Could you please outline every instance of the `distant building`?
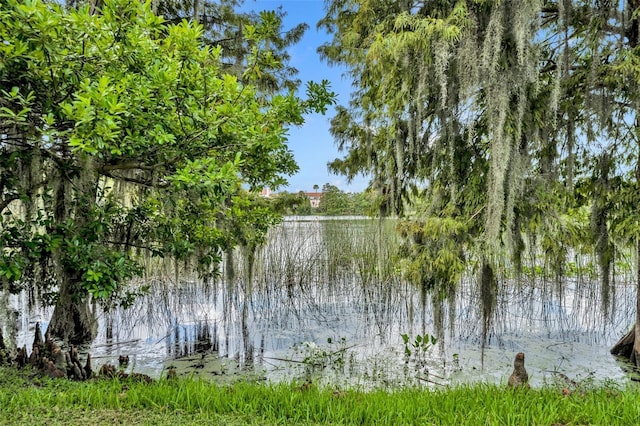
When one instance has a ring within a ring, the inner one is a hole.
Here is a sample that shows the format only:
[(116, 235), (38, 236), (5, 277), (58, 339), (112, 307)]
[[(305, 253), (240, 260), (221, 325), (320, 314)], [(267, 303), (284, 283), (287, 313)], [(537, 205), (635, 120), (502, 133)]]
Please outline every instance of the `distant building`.
[[(323, 194), (322, 192), (304, 192), (310, 203), (310, 207), (314, 209), (319, 207), (321, 198)], [(273, 193), (270, 188), (264, 187), (260, 193), (260, 197), (266, 198), (270, 198), (278, 195), (277, 193)]]
[(305, 194), (308, 198), (310, 202), (311, 208), (318, 208), (320, 204), (320, 200), (323, 193), (321, 192), (305, 192)]
[(272, 192), (270, 188), (266, 187), (264, 187), (261, 192), (260, 195), (261, 197), (266, 198), (270, 198), (272, 194)]

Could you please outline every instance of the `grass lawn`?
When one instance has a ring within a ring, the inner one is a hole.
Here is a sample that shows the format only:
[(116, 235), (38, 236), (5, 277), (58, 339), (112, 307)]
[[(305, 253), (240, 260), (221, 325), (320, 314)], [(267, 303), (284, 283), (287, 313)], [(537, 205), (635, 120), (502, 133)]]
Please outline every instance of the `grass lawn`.
[(509, 390), (494, 385), (475, 385), (429, 391), (416, 389), (404, 389), (393, 391), (342, 391), (292, 384), (240, 383), (222, 386), (198, 380), (182, 379), (175, 381), (162, 379), (150, 384), (116, 380), (98, 379), (85, 382), (72, 382), (65, 379), (53, 380), (39, 377), (31, 370), (18, 371), (0, 367), (0, 424), (33, 425), (114, 425), (180, 425), (195, 424), (246, 425), (319, 425), (323, 424), (384, 425), (581, 425), (640, 425), (640, 388), (633, 386), (622, 388), (610, 386), (574, 390), (565, 395), (561, 388), (551, 387), (536, 389)]

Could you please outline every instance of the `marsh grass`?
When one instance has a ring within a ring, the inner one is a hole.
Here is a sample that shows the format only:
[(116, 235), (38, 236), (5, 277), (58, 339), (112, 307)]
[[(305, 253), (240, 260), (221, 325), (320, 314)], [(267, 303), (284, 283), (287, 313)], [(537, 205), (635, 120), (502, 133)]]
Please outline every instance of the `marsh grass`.
[(305, 384), (259, 384), (239, 383), (232, 386), (221, 386), (203, 381), (184, 379), (176, 381), (160, 380), (151, 384), (136, 383), (113, 380), (97, 380), (83, 383), (27, 377), (29, 373), (0, 368), (0, 421), (4, 424), (291, 424), (333, 424), (384, 425), (418, 424), (471, 425), (528, 425), (585, 424), (630, 425), (640, 423), (640, 390), (636, 387), (620, 388), (605, 386), (565, 395), (560, 388), (552, 387), (511, 391), (501, 386), (475, 385), (429, 391), (408, 388), (391, 392), (381, 391), (362, 392), (355, 390), (342, 391)]
[(345, 273), (349, 276), (355, 272), (363, 285), (370, 285), (377, 281), (385, 283), (399, 276), (391, 259), (396, 255), (400, 243), (394, 229), (396, 221), (375, 219), (364, 219), (350, 222), (334, 221), (323, 222), (323, 240), (327, 255), (329, 275), (334, 278), (338, 276), (340, 272)]

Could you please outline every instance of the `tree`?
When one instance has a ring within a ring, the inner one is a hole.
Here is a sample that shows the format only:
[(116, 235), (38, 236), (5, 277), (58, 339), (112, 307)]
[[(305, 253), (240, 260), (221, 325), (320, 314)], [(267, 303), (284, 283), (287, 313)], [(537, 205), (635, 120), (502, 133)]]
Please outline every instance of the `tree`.
[[(467, 250), (483, 266), (479, 267), (484, 312), (491, 316), (495, 270), (512, 265), (519, 271), (527, 234), (532, 258), (543, 252), (545, 265), (560, 277), (570, 248), (591, 246), (600, 268), (603, 296), (608, 290), (615, 243), (630, 235), (638, 242), (637, 214), (630, 208), (638, 195), (639, 171), (640, 156), (636, 124), (639, 98), (637, 49), (639, 29), (640, 2), (487, 0), (437, 1), (332, 0), (328, 5), (326, 17), (319, 23), (335, 36), (319, 50), (329, 62), (347, 65), (357, 89), (349, 106), (340, 108), (332, 121), (332, 131), (346, 156), (331, 163), (333, 170), (351, 177), (363, 171), (374, 176), (370, 185), (382, 195), (381, 214), (403, 214), (406, 205), (419, 200), (408, 222), (401, 228), (409, 245), (410, 260), (439, 257), (444, 243), (435, 237), (428, 245), (416, 242), (436, 229), (466, 229), (472, 240)], [(584, 222), (575, 226), (585, 208), (591, 210), (590, 232), (583, 232)], [(640, 269), (638, 273), (638, 310), (636, 333), (640, 336)], [(640, 342), (637, 338), (634, 359), (639, 360)]]
[[(296, 78), (297, 70), (289, 64), (290, 57), (286, 49), (298, 42), (308, 27), (305, 22), (285, 30), (282, 24), (282, 19), (285, 15), (281, 7), (275, 11), (249, 12), (238, 12), (238, 7), (245, 2), (241, 0), (221, 0), (217, 1), (199, 0), (169, 0), (156, 3), (155, 10), (170, 22), (179, 23), (184, 20), (197, 22), (204, 27), (203, 40), (210, 45), (222, 49), (221, 54), (222, 70), (237, 77), (240, 82), (250, 83), (258, 89), (259, 95), (268, 97), (276, 93), (286, 93), (299, 88), (300, 80)], [(260, 243), (244, 246), (245, 241), (254, 240), (256, 235), (261, 235), (260, 241), (264, 241), (265, 235), (254, 232), (263, 228), (263, 223), (259, 220), (253, 227), (246, 223), (238, 227), (237, 220), (233, 219), (220, 226), (226, 228), (226, 233), (236, 236), (236, 240), (226, 245), (225, 256), (228, 272), (233, 270), (234, 248), (236, 243), (241, 245), (246, 258), (253, 258), (255, 250)], [(278, 203), (271, 203), (264, 207), (276, 209), (263, 216), (273, 218), (272, 224), (278, 223), (280, 212)], [(243, 215), (242, 220), (246, 220), (260, 216)], [(237, 233), (242, 230), (252, 235), (241, 236)], [(228, 198), (226, 202), (230, 204), (232, 200)]]
[(168, 22), (177, 24), (186, 19), (199, 23), (204, 28), (203, 39), (212, 46), (222, 48), (221, 59), (224, 71), (237, 76), (241, 81), (250, 76), (252, 84), (262, 91), (269, 93), (298, 89), (300, 82), (296, 77), (297, 70), (289, 64), (288, 48), (299, 41), (308, 27), (305, 22), (286, 30), (282, 27), (282, 19), (285, 15), (282, 8), (272, 11), (240, 13), (236, 10), (245, 0), (166, 0), (157, 2), (156, 13), (166, 18)]
[(350, 214), (362, 216), (376, 215), (375, 203), (377, 198), (375, 193), (372, 191), (364, 191), (362, 192), (349, 194), (351, 199), (350, 206), (351, 204), (351, 210)]
[[(327, 59), (349, 66), (357, 88), (349, 108), (340, 108), (332, 123), (332, 131), (347, 156), (332, 163), (333, 170), (351, 177), (360, 172), (369, 173), (373, 178), (370, 186), (380, 194), (380, 215), (404, 214), (406, 204), (416, 199), (425, 199), (409, 222), (399, 229), (406, 239), (407, 276), (425, 287), (434, 288), (444, 295), (459, 275), (465, 252), (449, 243), (461, 240), (459, 233), (466, 232), (473, 244), (467, 246), (482, 265), (479, 269), (483, 309), (489, 319), (492, 315), (497, 282), (491, 278), (500, 258), (504, 218), (512, 219), (524, 180), (529, 141), (534, 139), (540, 124), (528, 109), (529, 102), (542, 102), (548, 92), (534, 89), (538, 56), (532, 42), (537, 33), (536, 2), (449, 1), (437, 2), (332, 1), (322, 25), (335, 34), (333, 41), (322, 47), (321, 52)], [(436, 261), (443, 266), (437, 268), (422, 263)], [(481, 211), (484, 217), (483, 222), (476, 219)]]
[(285, 191), (277, 194), (271, 201), (272, 207), (275, 211), (282, 214), (295, 215), (305, 215), (311, 213), (311, 207), (307, 196), (302, 190), (297, 193), (289, 193)]
[(349, 213), (349, 199), (347, 195), (337, 187), (328, 183), (323, 186), (318, 209), (319, 212), (327, 215), (343, 215)]
[[(125, 286), (129, 279), (142, 273), (143, 253), (190, 261), (202, 274), (215, 273), (222, 249), (234, 240), (218, 224), (238, 217), (239, 208), (228, 202), (245, 203), (241, 187), (279, 186), (297, 167), (284, 139), (287, 125), (300, 125), (307, 110), (322, 110), (331, 97), (323, 84), (309, 83), (306, 102), (291, 94), (263, 95), (247, 82), (225, 73), (220, 48), (202, 45), (203, 28), (194, 22), (168, 25), (151, 11), (149, 4), (119, 0), (104, 0), (97, 15), (90, 5), (66, 11), (56, 3), (7, 1), (1, 4), (0, 89), (2, 94), (0, 109), (0, 248), (0, 281), (12, 292), (27, 289), (48, 298), (56, 306), (48, 329), (53, 336), (72, 342), (90, 341), (96, 332), (93, 301), (106, 306), (130, 302), (137, 292)], [(259, 35), (247, 27), (258, 44)]]

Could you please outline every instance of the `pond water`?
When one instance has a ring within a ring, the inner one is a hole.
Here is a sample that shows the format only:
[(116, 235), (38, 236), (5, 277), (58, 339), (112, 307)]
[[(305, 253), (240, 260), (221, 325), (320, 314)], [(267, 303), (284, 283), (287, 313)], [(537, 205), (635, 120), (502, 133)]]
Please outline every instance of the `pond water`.
[[(359, 219), (326, 221), (319, 218), (290, 218), (271, 231), (268, 244), (258, 252), (250, 275), (239, 251), (218, 280), (206, 283), (188, 277), (187, 273), (152, 278), (150, 292), (129, 309), (100, 314), (98, 337), (87, 349), (94, 359), (94, 369), (107, 362), (116, 364), (119, 354), (130, 356), (129, 370), (160, 377), (168, 366), (177, 366), (192, 374), (231, 379), (248, 370), (254, 377), (270, 380), (312, 380), (338, 387), (359, 386), (366, 388), (412, 385), (434, 386), (473, 382), (506, 383), (516, 352), (525, 352), (527, 368), (533, 387), (556, 379), (560, 373), (575, 381), (614, 381), (621, 384), (629, 380), (608, 349), (630, 328), (635, 316), (635, 288), (630, 277), (619, 276), (612, 287), (610, 301), (604, 304), (598, 279), (585, 273), (561, 281), (540, 279), (501, 280), (495, 308), (484, 340), (481, 298), (474, 271), (470, 271), (454, 294), (441, 301), (395, 275), (393, 223)], [(25, 294), (5, 297), (9, 305), (10, 327), (5, 326), (4, 337), (13, 335), (19, 346), (31, 344), (36, 322), (45, 329), (53, 309), (30, 305)], [(416, 336), (425, 334), (438, 340), (413, 344)], [(407, 346), (402, 338), (404, 333), (409, 340)]]

